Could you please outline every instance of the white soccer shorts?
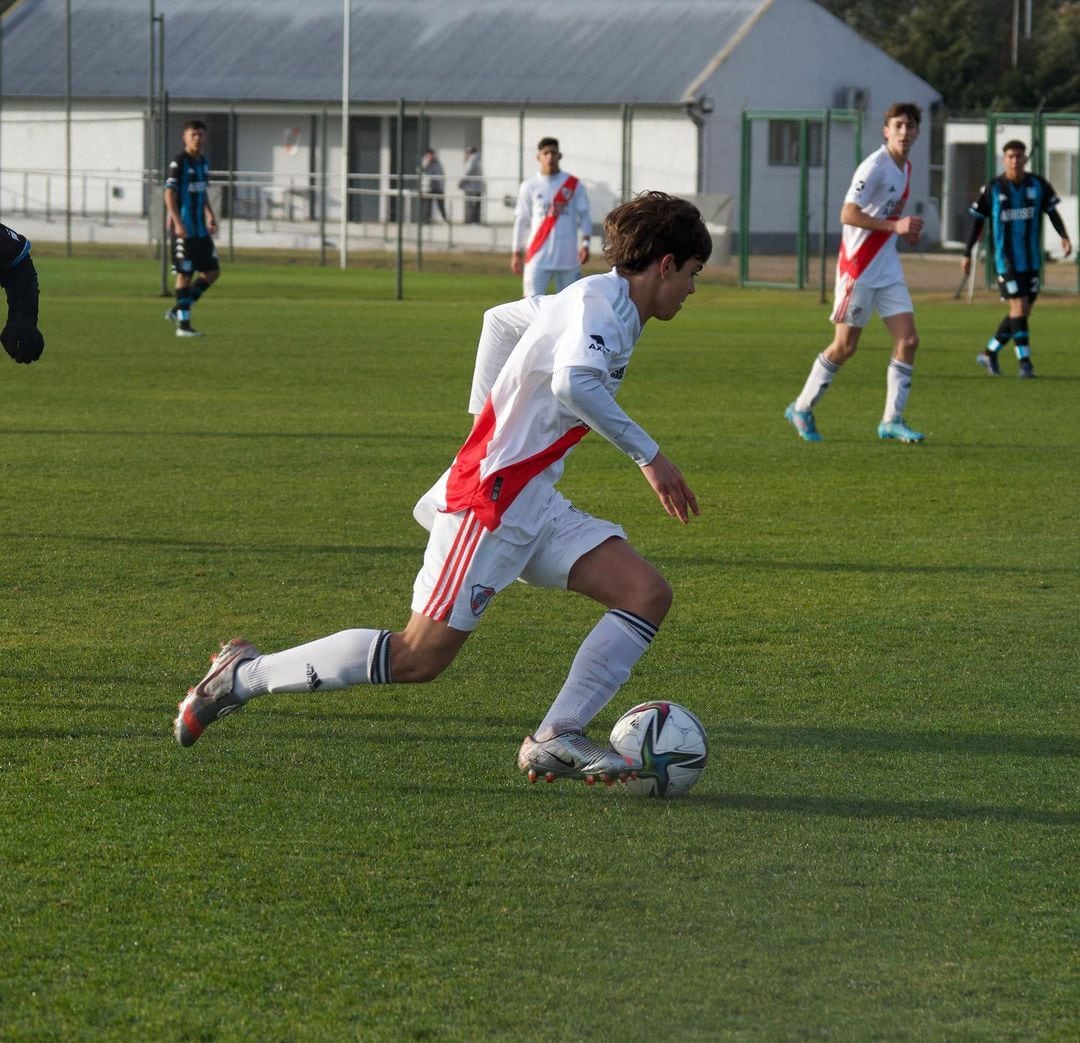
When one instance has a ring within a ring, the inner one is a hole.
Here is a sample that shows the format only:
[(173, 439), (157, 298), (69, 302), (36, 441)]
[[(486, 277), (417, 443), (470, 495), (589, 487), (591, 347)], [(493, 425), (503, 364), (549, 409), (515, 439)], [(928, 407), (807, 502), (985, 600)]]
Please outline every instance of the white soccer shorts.
[(444, 620), (454, 629), (468, 631), (475, 629), (492, 597), (519, 578), (532, 585), (566, 590), (570, 569), (578, 559), (611, 537), (627, 538), (621, 526), (580, 511), (557, 492), (554, 507), (538, 535), (530, 543), (514, 544), (485, 529), (470, 510), (435, 515), (422, 567), (414, 583), (412, 610), (436, 620)]
[(554, 282), (554, 293), (558, 293), (582, 277), (580, 268), (562, 269), (541, 268), (536, 262), (529, 262), (524, 266), (523, 279), (524, 297), (530, 297), (547, 294), (549, 282)]
[(866, 287), (846, 275), (837, 279), (834, 296), (834, 308), (829, 320), (836, 324), (842, 323), (853, 327), (864, 328), (875, 309), (883, 319), (894, 315), (914, 312), (913, 302), (909, 290), (902, 280), (884, 287), (872, 288)]

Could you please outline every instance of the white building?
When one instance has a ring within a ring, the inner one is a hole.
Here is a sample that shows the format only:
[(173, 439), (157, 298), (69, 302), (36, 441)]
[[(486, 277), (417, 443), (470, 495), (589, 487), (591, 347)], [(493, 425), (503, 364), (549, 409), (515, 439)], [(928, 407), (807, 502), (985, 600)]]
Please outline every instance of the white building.
[[(467, 144), (480, 147), (487, 184), (483, 229), (453, 229), (455, 243), (471, 234), (493, 248), (505, 248), (516, 184), (535, 169), (536, 141), (546, 134), (560, 139), (565, 165), (587, 185), (597, 221), (613, 203), (645, 188), (738, 199), (743, 110), (820, 110), (855, 106), (864, 111), (863, 153), (878, 146), (883, 113), (891, 101), (911, 100), (928, 109), (940, 99), (933, 89), (810, 0), (547, 0), (352, 0), (349, 125), (350, 219), (368, 228), (396, 216), (397, 126), (403, 98), (404, 188), (414, 190), (416, 159), (427, 144), (438, 150), (446, 171), (451, 216), (461, 220), (463, 199), (457, 189)], [(182, 120), (195, 116), (208, 123), (211, 167), (235, 176), (228, 200), (236, 217), (282, 224), (340, 220), (344, 0), (18, 0), (0, 22), (0, 210), (14, 220), (55, 211), (70, 197), (74, 211), (114, 223), (146, 213), (147, 200), (157, 201), (159, 178), (144, 173), (159, 153), (149, 119), (162, 71), (169, 102), (168, 156), (179, 150)], [(799, 172), (787, 121), (777, 117), (754, 144), (752, 237), (790, 246)], [(928, 218), (928, 239), (936, 239), (936, 203), (930, 207), (928, 133), (915, 149), (912, 204)], [(829, 191), (832, 227), (856, 157), (850, 140), (833, 149)], [(70, 120), (67, 100), (66, 1), (71, 8)], [(822, 197), (812, 140), (810, 200)]]

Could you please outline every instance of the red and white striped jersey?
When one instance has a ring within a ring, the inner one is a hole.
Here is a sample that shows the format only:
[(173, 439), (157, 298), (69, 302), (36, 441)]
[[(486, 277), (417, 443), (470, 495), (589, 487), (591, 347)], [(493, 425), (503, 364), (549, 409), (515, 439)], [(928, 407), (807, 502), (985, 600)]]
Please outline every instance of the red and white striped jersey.
[(569, 367), (595, 370), (612, 396), (618, 391), (642, 328), (637, 309), (630, 299), (628, 282), (613, 271), (579, 280), (553, 298), (547, 299), (509, 354), (491, 388), (470, 435), (455, 457), (447, 484), (445, 510), (472, 509), (483, 525), (511, 542), (527, 542), (537, 534), (545, 520), (545, 508), (563, 471), (565, 455), (590, 429), (561, 402), (552, 389), (552, 376)]
[[(854, 204), (870, 217), (896, 220), (901, 216), (909, 193), (911, 164), (907, 161), (903, 169), (898, 168), (887, 147), (883, 145), (857, 166), (844, 202)], [(879, 288), (903, 281), (904, 275), (898, 252), (895, 232), (881, 232), (845, 224), (843, 225), (837, 277), (845, 276), (868, 288)]]

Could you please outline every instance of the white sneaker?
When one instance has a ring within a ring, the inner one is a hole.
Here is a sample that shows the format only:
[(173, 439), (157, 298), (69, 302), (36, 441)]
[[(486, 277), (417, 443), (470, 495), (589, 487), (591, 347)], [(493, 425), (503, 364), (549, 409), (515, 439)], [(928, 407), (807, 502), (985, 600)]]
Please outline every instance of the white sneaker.
[(189, 325), (182, 325), (177, 326), (175, 333), (176, 336), (181, 338), (200, 337), (205, 336), (202, 332), (195, 329)]
[(518, 751), (518, 767), (527, 774), (530, 782), (535, 782), (542, 777), (550, 783), (559, 778), (583, 779), (590, 787), (598, 780), (609, 786), (616, 782), (636, 778), (641, 764), (632, 758), (623, 756), (611, 748), (598, 745), (579, 732), (567, 732), (540, 743), (531, 736), (527, 736)]

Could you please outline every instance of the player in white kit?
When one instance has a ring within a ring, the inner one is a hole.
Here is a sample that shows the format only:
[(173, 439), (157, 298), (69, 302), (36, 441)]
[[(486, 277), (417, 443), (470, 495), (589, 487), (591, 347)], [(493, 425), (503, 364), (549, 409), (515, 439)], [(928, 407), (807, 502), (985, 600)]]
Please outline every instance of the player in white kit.
[(673, 591), (661, 573), (633, 549), (620, 526), (591, 516), (571, 505), (556, 488), (568, 451), (592, 429), (633, 459), (668, 514), (685, 524), (698, 510), (694, 493), (651, 436), (622, 411), (615, 398), (644, 325), (652, 317), (666, 322), (677, 314), (711, 252), (711, 240), (696, 207), (685, 201), (652, 191), (614, 209), (605, 220), (606, 253), (613, 270), (581, 280), (554, 297), (515, 302), (487, 312), (478, 353), (470, 406), (479, 415), (446, 476), (417, 505), (417, 516), (431, 531), (423, 565), (414, 584), (411, 617), (403, 630), (351, 629), (276, 654), (262, 655), (248, 642), (237, 638), (223, 645), (206, 675), (180, 703), (174, 735), (183, 747), (192, 745), (209, 724), (264, 693), (339, 689), (354, 684), (431, 681), (449, 666), (498, 593), (516, 580), (585, 594), (607, 609), (580, 647), (562, 687), (540, 725), (523, 742), (517, 760), (530, 779), (568, 777), (609, 782), (630, 776), (640, 765), (585, 737), (584, 728), (614, 695), (649, 646), (670, 606)]
[(907, 425), (904, 417), (919, 340), (914, 319), (914, 310), (897, 249), (897, 236), (914, 245), (924, 224), (919, 216), (901, 216), (909, 194), (911, 165), (908, 156), (920, 130), (921, 110), (912, 103), (896, 103), (887, 110), (883, 131), (885, 144), (858, 165), (841, 210), (842, 236), (836, 275), (834, 310), (830, 319), (835, 325), (834, 341), (816, 358), (800, 395), (786, 408), (785, 417), (805, 441), (821, 441), (812, 409), (828, 389), (841, 366), (854, 354), (862, 331), (874, 310), (878, 311), (894, 341), (888, 369), (885, 408), (877, 430), (879, 438), (911, 443), (923, 442), (924, 436)]
[(549, 284), (553, 282), (557, 293), (581, 276), (581, 266), (589, 259), (591, 226), (590, 208), (586, 190), (577, 177), (560, 169), (561, 154), (557, 139), (545, 136), (538, 144), (539, 172), (521, 183), (516, 203), (512, 242), (511, 269), (516, 274), (523, 275), (523, 292), (526, 297), (547, 293)]

